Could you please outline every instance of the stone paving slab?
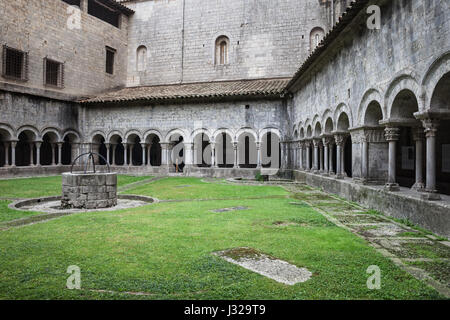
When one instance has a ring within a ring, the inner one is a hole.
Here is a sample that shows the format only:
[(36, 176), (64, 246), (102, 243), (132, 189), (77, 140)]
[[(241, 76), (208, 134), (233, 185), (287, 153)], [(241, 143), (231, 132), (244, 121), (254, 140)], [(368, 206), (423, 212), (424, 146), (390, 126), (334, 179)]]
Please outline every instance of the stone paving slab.
[(305, 282), (311, 278), (312, 274), (310, 271), (305, 268), (300, 268), (287, 262), (267, 255), (250, 248), (234, 248), (236, 249), (227, 250), (214, 253), (216, 255), (231, 263), (235, 264), (281, 283), (288, 285), (293, 285)]

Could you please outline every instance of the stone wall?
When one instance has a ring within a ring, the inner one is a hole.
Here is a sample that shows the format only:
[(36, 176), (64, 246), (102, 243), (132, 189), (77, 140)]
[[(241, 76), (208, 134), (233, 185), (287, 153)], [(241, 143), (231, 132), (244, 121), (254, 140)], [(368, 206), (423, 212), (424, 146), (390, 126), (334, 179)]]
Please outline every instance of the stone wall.
[[(129, 35), (129, 61), (128, 65), (129, 85), (146, 85), (219, 80), (280, 77), (291, 76), (299, 65), (307, 56), (310, 50), (310, 32), (315, 27), (328, 28), (325, 2), (314, 0), (293, 1), (289, 0), (174, 0), (149, 0), (147, 1), (127, 1), (123, 3), (137, 12), (130, 18)], [(229, 64), (222, 66), (215, 65), (214, 60), (215, 40), (223, 34), (230, 39)], [(136, 72), (136, 49), (142, 45), (147, 47), (146, 72)]]
[[(29, 79), (26, 83), (0, 77), (0, 82), (13, 83), (36, 89), (46, 89), (40, 93), (45, 95), (52, 91), (80, 96), (92, 94), (108, 89), (125, 85), (127, 66), (127, 17), (122, 14), (122, 25), (119, 29), (103, 21), (84, 12), (81, 12), (81, 29), (69, 29), (68, 24), (69, 17), (73, 14), (67, 11), (69, 5), (61, 0), (30, 1), (26, 0), (16, 0), (12, 1), (0, 1), (0, 43), (27, 52), (29, 56), (29, 68), (28, 73)], [(43, 81), (43, 60), (46, 56), (64, 64), (64, 89), (57, 89), (44, 86)], [(115, 70), (112, 76), (105, 73), (105, 45), (117, 50), (115, 60)]]
[(201, 103), (191, 103), (160, 105), (124, 106), (100, 105), (83, 106), (80, 116), (80, 128), (86, 135), (86, 142), (97, 134), (102, 135), (107, 140), (113, 134), (118, 134), (123, 140), (131, 133), (137, 133), (141, 138), (145, 138), (145, 133), (151, 131), (158, 133), (161, 141), (166, 140), (171, 132), (180, 132), (185, 141), (191, 141), (191, 134), (195, 129), (206, 128), (211, 135), (219, 129), (228, 129), (234, 134), (245, 128), (252, 129), (256, 133), (265, 128), (275, 128), (283, 132), (282, 128), (286, 126), (287, 120), (283, 111), (286, 108), (282, 100), (258, 100), (256, 101), (240, 101)]

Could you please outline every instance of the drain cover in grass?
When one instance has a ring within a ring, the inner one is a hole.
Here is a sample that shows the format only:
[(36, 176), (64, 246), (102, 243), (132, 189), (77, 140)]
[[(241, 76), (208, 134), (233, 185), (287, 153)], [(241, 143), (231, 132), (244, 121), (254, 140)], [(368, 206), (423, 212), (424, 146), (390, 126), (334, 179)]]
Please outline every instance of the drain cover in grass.
[(248, 207), (238, 206), (239, 207), (223, 208), (219, 209), (211, 210), (212, 212), (217, 213), (227, 212), (231, 211), (244, 210), (248, 209)]
[(293, 285), (304, 282), (310, 279), (313, 274), (305, 268), (300, 268), (285, 261), (280, 260), (260, 252), (254, 249), (245, 247), (243, 248), (237, 248), (213, 253), (216, 255), (231, 263), (235, 264), (281, 283), (288, 285)]
[(175, 186), (175, 188), (182, 188), (193, 187), (190, 185), (177, 185), (179, 186)]

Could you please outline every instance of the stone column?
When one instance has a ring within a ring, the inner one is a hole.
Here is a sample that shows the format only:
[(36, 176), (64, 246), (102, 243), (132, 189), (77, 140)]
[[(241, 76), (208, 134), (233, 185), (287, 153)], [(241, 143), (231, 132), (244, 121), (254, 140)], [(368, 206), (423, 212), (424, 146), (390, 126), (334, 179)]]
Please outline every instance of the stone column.
[(303, 161), (303, 157), (304, 143), (302, 142), (300, 142), (299, 147), (299, 169), (302, 170), (304, 169)]
[[(191, 166), (193, 163), (193, 152), (194, 144), (192, 143), (184, 143), (184, 161), (186, 166)], [(180, 162), (179, 165), (181, 164)]]
[(168, 164), (168, 158), (167, 153), (168, 147), (168, 143), (160, 143), (161, 147), (161, 165), (167, 166)]
[(439, 120), (433, 119), (423, 119), (422, 122), (425, 129), (426, 141), (426, 186), (425, 190), (427, 194), (425, 199), (432, 200), (438, 200), (441, 198), (437, 192), (436, 183), (436, 139), (437, 129), (439, 125)]
[(257, 159), (257, 168), (261, 168), (261, 148), (262, 150), (261, 146), (261, 143), (259, 142), (256, 143)]
[(216, 145), (215, 143), (211, 143), (211, 167), (217, 167), (216, 164), (216, 158), (215, 145)]
[(323, 173), (326, 175), (330, 174), (329, 173), (329, 146), (330, 140), (327, 136), (322, 139), (324, 154), (323, 164), (324, 162)]
[(58, 156), (57, 165), (60, 166), (62, 165), (62, 148), (63, 142), (59, 142), (55, 145), (57, 145), (57, 154)]
[(36, 147), (36, 166), (40, 166), (41, 165), (40, 162), (40, 150), (42, 143), (43, 142), (37, 142), (35, 143)]
[(110, 158), (111, 158), (110, 154), (111, 148), (111, 144), (109, 143), (105, 143), (106, 151), (106, 161), (109, 166), (110, 162)]
[(129, 148), (129, 159), (130, 157), (129, 164), (127, 165), (132, 166), (133, 166), (133, 154), (134, 144), (130, 143), (128, 144)]
[(343, 169), (343, 150), (345, 142), (344, 135), (342, 134), (338, 134), (334, 136), (336, 145), (337, 146), (336, 159), (336, 178), (338, 179), (342, 179), (344, 178)]
[(319, 141), (319, 173), (323, 173), (324, 169), (324, 148), (322, 142), (323, 141)]
[(415, 142), (415, 183), (412, 188), (417, 191), (425, 191), (425, 185), (423, 179), (423, 150), (424, 132), (423, 128), (419, 127), (414, 129), (413, 134), (413, 139)]
[(313, 139), (314, 154), (313, 155), (313, 173), (318, 173), (319, 169), (319, 149), (320, 141), (317, 139)]
[(56, 148), (56, 143), (52, 143), (51, 146), (52, 155), (51, 158), (51, 165), (54, 166), (56, 165), (56, 154), (55, 150)]
[(239, 160), (238, 143), (236, 142), (233, 143), (234, 155), (234, 163), (233, 167), (235, 168), (239, 168)]
[(16, 165), (16, 149), (17, 141), (11, 141), (11, 167), (15, 167)]
[(29, 166), (34, 166), (34, 143), (30, 143), (29, 146), (30, 151), (30, 155)]
[(10, 143), (8, 142), (4, 142), (5, 156), (5, 167), (8, 167), (9, 165), (9, 149)]
[(366, 135), (365, 136), (364, 132), (361, 138), (362, 148), (362, 161), (361, 159), (362, 178), (367, 181), (369, 178), (369, 165), (368, 161), (369, 157), (369, 147)]
[(385, 130), (385, 137), (389, 144), (389, 158), (388, 177), (388, 181), (385, 187), (388, 191), (399, 191), (399, 186), (396, 182), (396, 144), (399, 139), (400, 128), (388, 127)]
[(306, 143), (306, 171), (311, 171), (311, 156), (310, 158), (311, 152), (310, 153), (311, 148), (311, 143), (312, 142), (308, 141)]
[(128, 164), (128, 145), (127, 143), (123, 143), (124, 151), (124, 161), (123, 166), (127, 166)]
[(141, 143), (142, 151), (142, 164), (140, 165), (145, 166), (146, 164), (146, 150), (147, 144), (145, 143)]
[(334, 170), (334, 147), (334, 142), (332, 138), (330, 138), (329, 145), (328, 144), (329, 156), (329, 166), (328, 164), (329, 169), (328, 171), (329, 175), (333, 175), (336, 173), (332, 170)]

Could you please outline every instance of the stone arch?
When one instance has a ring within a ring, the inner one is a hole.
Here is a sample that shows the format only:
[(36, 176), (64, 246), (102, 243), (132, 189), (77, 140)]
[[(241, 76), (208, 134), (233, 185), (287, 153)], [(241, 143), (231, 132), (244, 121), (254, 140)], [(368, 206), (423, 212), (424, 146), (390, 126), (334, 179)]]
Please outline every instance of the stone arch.
[(336, 127), (337, 131), (342, 132), (346, 132), (351, 126), (349, 117), (347, 113), (345, 112), (341, 112), (339, 115), (339, 116), (336, 123)]
[(408, 89), (401, 89), (396, 95), (393, 99), (391, 104), (389, 108), (389, 119), (415, 119), (413, 114), (419, 110), (419, 105), (417, 97), (414, 92)]
[(280, 145), (281, 137), (281, 133), (279, 129), (272, 127), (268, 127), (263, 129), (259, 132), (260, 145), (261, 153), (261, 166), (264, 168), (279, 169), (281, 161), (281, 143)]
[(339, 130), (338, 125), (339, 127), (339, 119), (343, 113), (347, 116), (349, 124), (349, 128), (352, 127), (353, 127), (353, 119), (351, 109), (344, 103), (340, 103), (342, 104), (339, 104), (334, 113), (334, 121), (333, 121), (336, 125), (336, 130)]
[(212, 162), (211, 152), (211, 141), (212, 143), (211, 137), (212, 135), (207, 128), (198, 128), (192, 132), (190, 138), (193, 144), (193, 164), (199, 167), (207, 167), (211, 166)]
[(299, 134), (299, 138), (301, 139), (305, 138), (305, 131), (303, 127), (301, 127)]
[(58, 129), (53, 127), (48, 127), (44, 129), (41, 132), (40, 136), (43, 138), (46, 134), (50, 134), (51, 136), (56, 137), (56, 140), (53, 141), (53, 138), (52, 141), (53, 142), (58, 142), (62, 141), (60, 133)]
[(133, 129), (126, 132), (125, 137), (125, 141), (128, 142), (129, 138), (133, 135), (137, 136), (142, 142), (143, 140), (142, 133), (137, 130)]
[(244, 134), (248, 134), (252, 135), (255, 140), (255, 142), (257, 142), (259, 141), (258, 136), (255, 130), (251, 128), (242, 128), (238, 130), (236, 134), (236, 139), (234, 140), (238, 141), (241, 135)]
[(376, 102), (380, 105), (381, 110), (382, 114), (382, 119), (386, 119), (386, 117), (387, 117), (385, 108), (383, 108), (382, 99), (380, 92), (376, 89), (370, 88), (372, 89), (367, 90), (364, 95), (358, 108), (357, 123), (357, 125), (362, 125), (365, 123), (364, 119), (366, 115), (367, 111), (367, 109), (371, 103)]
[(321, 121), (322, 126), (324, 126), (326, 120), (330, 117), (332, 118), (333, 116), (332, 112), (328, 107), (323, 113), (320, 121)]
[(322, 127), (320, 121), (317, 121), (314, 127), (314, 137), (320, 137), (322, 134)]
[(235, 139), (235, 135), (232, 131), (232, 130), (225, 128), (219, 128), (221, 129), (217, 129), (212, 135), (212, 141), (214, 141), (215, 142), (218, 136), (223, 133), (227, 134), (231, 139), (232, 144), (233, 143), (236, 142)]
[(198, 128), (191, 132), (190, 138), (192, 142), (197, 135), (201, 133), (202, 133), (209, 137), (207, 138), (211, 140), (213, 135), (208, 129), (204, 128)]
[(313, 132), (311, 124), (309, 125), (308, 126), (306, 132), (306, 137), (308, 138), (312, 138), (313, 134)]
[(143, 138), (144, 138), (143, 141), (147, 141), (149, 136), (152, 135), (153, 135), (158, 137), (160, 142), (164, 141), (163, 140), (163, 137), (161, 133), (158, 130), (154, 129), (149, 129), (144, 133)]
[(91, 132), (89, 136), (90, 137), (90, 141), (94, 141), (93, 140), (95, 136), (99, 136), (103, 137), (103, 140), (104, 138), (106, 142), (106, 135), (103, 131), (99, 130), (94, 130), (96, 131)]
[(188, 142), (190, 141), (186, 138), (189, 137), (189, 133), (188, 135), (183, 129), (172, 129), (166, 134), (165, 139), (164, 141), (167, 143), (173, 142), (169, 140), (172, 136), (177, 135), (181, 136), (183, 138), (183, 142)]
[(429, 109), (434, 111), (435, 110), (442, 110), (448, 112), (450, 111), (450, 70), (448, 73), (444, 74), (437, 84), (432, 94)]
[(72, 138), (72, 142), (77, 142), (78, 144), (81, 140), (80, 134), (75, 130), (71, 129), (64, 131), (63, 136), (62, 134), (62, 138), (63, 142), (68, 136), (76, 137), (73, 139)]
[(6, 137), (11, 140), (16, 139), (17, 139), (15, 132), (13, 128), (6, 124), (0, 124), (0, 134), (2, 134), (4, 138), (5, 137)]
[(423, 110), (422, 104), (420, 103), (421, 99), (418, 98), (421, 96), (421, 90), (419, 85), (416, 80), (412, 75), (406, 74), (402, 74), (394, 79), (388, 87), (385, 94), (385, 105), (386, 115), (390, 118), (392, 113), (392, 109), (393, 103), (396, 98), (401, 91), (408, 90), (412, 92), (416, 98), (418, 103), (418, 109), (419, 111)]
[(450, 51), (448, 51), (443, 54), (437, 59), (433, 62), (425, 74), (421, 83), (424, 91), (424, 100), (425, 100), (424, 104), (426, 109), (431, 109), (431, 101), (436, 87), (443, 77), (450, 72)]
[(323, 132), (326, 134), (330, 134), (334, 131), (334, 127), (333, 120), (330, 113), (330, 117), (329, 115), (324, 122)]
[(113, 130), (108, 133), (106, 141), (111, 142), (111, 139), (115, 136), (117, 136), (121, 138), (122, 139), (124, 139), (124, 135), (121, 131), (117, 130)]
[(382, 108), (379, 102), (375, 100), (372, 100), (367, 106), (365, 109), (365, 112), (362, 120), (361, 125), (372, 126), (378, 126), (381, 119), (382, 121), (384, 117)]
[[(39, 130), (33, 126), (27, 125), (23, 125), (25, 126), (21, 126), (17, 131), (17, 137), (23, 132), (27, 132), (28, 139), (29, 138), (33, 138), (32, 142), (40, 139)], [(30, 134), (31, 132), (31, 136)]]

